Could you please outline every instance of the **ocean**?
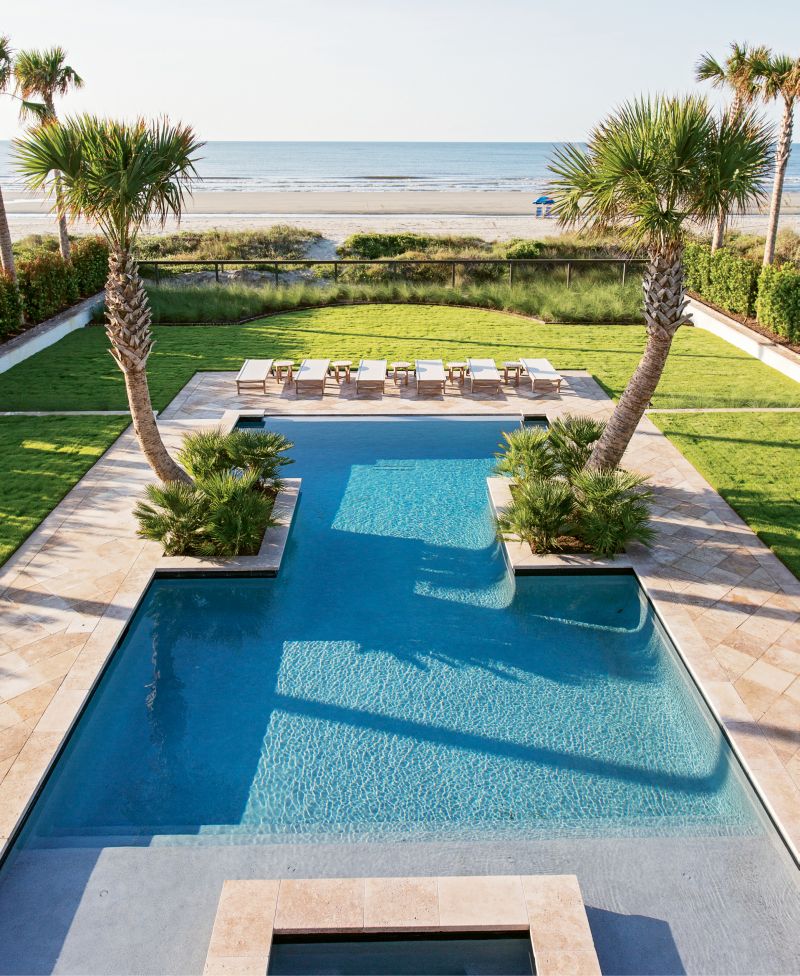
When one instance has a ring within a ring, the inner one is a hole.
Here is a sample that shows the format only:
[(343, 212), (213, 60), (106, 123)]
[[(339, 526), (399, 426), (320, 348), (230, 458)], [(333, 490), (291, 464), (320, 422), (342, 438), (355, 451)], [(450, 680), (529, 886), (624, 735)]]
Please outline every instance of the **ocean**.
[[(542, 192), (548, 181), (547, 163), (558, 143), (422, 142), (243, 142), (207, 142), (203, 148), (198, 168), (201, 184), (195, 189), (209, 191), (502, 191)], [(20, 178), (14, 173), (10, 142), (0, 142), (0, 188), (20, 189)], [(795, 146), (786, 180), (786, 191), (800, 191), (800, 146)]]

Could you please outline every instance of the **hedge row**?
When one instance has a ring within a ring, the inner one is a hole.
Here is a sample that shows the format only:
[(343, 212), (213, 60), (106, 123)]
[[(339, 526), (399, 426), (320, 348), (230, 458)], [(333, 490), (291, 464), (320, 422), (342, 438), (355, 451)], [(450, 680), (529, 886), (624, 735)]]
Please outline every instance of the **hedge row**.
[(6, 276), (0, 277), (0, 337), (19, 331), (22, 315), (28, 324), (33, 325), (50, 318), (84, 298), (94, 294), (103, 289), (107, 277), (108, 249), (104, 241), (98, 238), (82, 238), (72, 244), (71, 264), (67, 265), (57, 253), (45, 252), (18, 264), (16, 285)]
[(751, 317), (755, 315), (760, 266), (756, 263), (722, 248), (713, 253), (707, 245), (691, 243), (686, 245), (684, 253), (684, 270), (686, 287), (712, 303), (735, 314)]
[(762, 325), (776, 334), (793, 342), (800, 342), (800, 270), (788, 264), (778, 267), (762, 267), (755, 261), (735, 254), (725, 249), (720, 249), (712, 254), (709, 246), (695, 243), (686, 244), (684, 255), (685, 286), (710, 302), (732, 313), (757, 318)]
[(758, 321), (767, 328), (792, 342), (800, 343), (800, 271), (790, 265), (784, 265), (780, 267), (764, 267), (760, 275), (758, 296), (756, 307)]

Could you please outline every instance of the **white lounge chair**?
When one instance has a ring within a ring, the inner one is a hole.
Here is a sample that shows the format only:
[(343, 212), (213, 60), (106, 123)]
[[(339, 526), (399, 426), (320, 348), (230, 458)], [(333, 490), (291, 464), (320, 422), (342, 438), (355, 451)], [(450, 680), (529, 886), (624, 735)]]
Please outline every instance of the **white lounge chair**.
[(445, 388), (445, 373), (442, 360), (416, 360), (415, 366), (417, 389), (417, 393), (431, 392), (444, 394)]
[(493, 359), (468, 359), (468, 374), (470, 382), (470, 388), (472, 392), (485, 391), (499, 393), (501, 386), (501, 377)]
[(531, 380), (533, 391), (553, 392), (560, 393), (560, 389), (563, 378), (553, 367), (547, 359), (520, 359), (521, 365)]
[(266, 394), (266, 382), (272, 369), (273, 359), (246, 359), (236, 377), (237, 394), (241, 393), (243, 388), (257, 388)]
[(356, 395), (362, 391), (378, 391), (383, 393), (385, 389), (387, 366), (387, 360), (361, 360), (358, 369), (355, 380), (356, 386)]
[(327, 380), (330, 359), (318, 360), (307, 359), (302, 362), (300, 368), (294, 377), (296, 391), (298, 394), (303, 391), (324, 393), (326, 378)]

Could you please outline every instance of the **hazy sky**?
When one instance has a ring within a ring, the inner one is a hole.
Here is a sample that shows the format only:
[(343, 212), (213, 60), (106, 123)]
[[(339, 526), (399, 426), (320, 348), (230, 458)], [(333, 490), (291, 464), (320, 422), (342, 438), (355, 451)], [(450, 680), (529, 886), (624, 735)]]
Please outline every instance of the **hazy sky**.
[[(9, 34), (15, 48), (63, 45), (86, 87), (59, 103), (61, 113), (84, 111), (120, 116), (165, 114), (192, 123), (204, 139), (252, 139), (505, 140), (538, 141), (584, 138), (592, 124), (617, 103), (639, 92), (690, 90), (694, 61), (706, 49), (722, 56), (730, 40), (764, 43), (800, 55), (800, 2), (796, 0), (712, 0), (623, 1), (615, 0), (326, 0), (42, 0), (3, 0), (0, 10), (0, 33)], [(19, 132), (14, 104), (4, 97), (0, 101), (0, 139)]]

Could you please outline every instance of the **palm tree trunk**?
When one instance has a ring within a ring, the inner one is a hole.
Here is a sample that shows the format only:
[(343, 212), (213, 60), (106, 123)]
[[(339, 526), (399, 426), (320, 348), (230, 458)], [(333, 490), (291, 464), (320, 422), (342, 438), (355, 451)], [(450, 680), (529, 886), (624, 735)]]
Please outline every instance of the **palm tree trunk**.
[(791, 151), (791, 143), (793, 127), (794, 100), (784, 98), (784, 107), (775, 162), (775, 174), (763, 262), (764, 266), (772, 265), (774, 259), (782, 196), (785, 175)]
[(647, 328), (647, 342), (644, 353), (625, 389), (600, 439), (596, 443), (586, 467), (609, 471), (619, 465), (639, 422), (648, 406), (661, 378), (675, 333), (680, 326), (689, 320), (684, 315), (687, 302), (684, 296), (682, 258), (682, 249), (678, 247), (670, 251), (651, 255), (644, 276), (644, 309)]
[(16, 281), (16, 271), (10, 232), (2, 191), (0, 188), (0, 262), (4, 271), (12, 280)]
[(191, 484), (191, 479), (169, 454), (162, 440), (152, 408), (145, 366), (154, 343), (150, 327), (151, 315), (147, 295), (134, 258), (125, 248), (112, 249), (109, 255), (109, 275), (106, 286), (106, 331), (111, 343), (110, 351), (124, 375), (129, 405), (136, 435), (144, 455), (161, 482), (179, 481)]
[(56, 171), (55, 178), (55, 184), (56, 206), (58, 217), (59, 243), (61, 256), (66, 263), (71, 263), (71, 251), (66, 218), (63, 203), (63, 197), (61, 185), (60, 174)]
[(714, 252), (722, 246), (724, 242), (724, 237), (727, 219), (727, 215), (723, 210), (718, 215), (713, 229), (711, 243), (711, 251)]

